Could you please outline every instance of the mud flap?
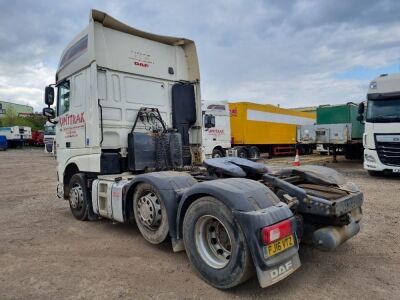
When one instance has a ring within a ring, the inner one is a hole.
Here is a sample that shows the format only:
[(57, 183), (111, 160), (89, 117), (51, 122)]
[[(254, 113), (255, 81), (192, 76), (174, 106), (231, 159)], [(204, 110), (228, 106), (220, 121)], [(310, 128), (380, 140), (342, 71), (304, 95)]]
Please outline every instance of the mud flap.
[(258, 266), (256, 266), (256, 271), (260, 286), (264, 288), (276, 283), (285, 278), (291, 274), (299, 268), (301, 264), (298, 253), (297, 253), (289, 259), (285, 261), (278, 265), (263, 270)]

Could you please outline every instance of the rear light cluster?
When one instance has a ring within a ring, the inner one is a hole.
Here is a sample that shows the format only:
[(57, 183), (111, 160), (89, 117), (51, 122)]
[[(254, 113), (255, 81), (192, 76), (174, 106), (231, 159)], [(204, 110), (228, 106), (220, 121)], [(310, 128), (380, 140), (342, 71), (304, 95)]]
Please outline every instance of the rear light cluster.
[(291, 221), (288, 219), (283, 221), (267, 227), (262, 228), (261, 232), (261, 236), (262, 242), (266, 245), (279, 240), (291, 234), (292, 234), (292, 230)]

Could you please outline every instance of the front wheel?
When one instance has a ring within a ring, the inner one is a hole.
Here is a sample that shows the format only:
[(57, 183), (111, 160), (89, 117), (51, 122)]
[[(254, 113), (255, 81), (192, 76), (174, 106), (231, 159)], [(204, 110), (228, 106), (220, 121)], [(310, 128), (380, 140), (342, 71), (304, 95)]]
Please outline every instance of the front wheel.
[(70, 180), (69, 185), (69, 202), (71, 211), (74, 217), (79, 220), (84, 221), (88, 220), (89, 210), (90, 208), (89, 201), (91, 201), (90, 197), (90, 193), (86, 185), (86, 180), (84, 175), (80, 173), (73, 175)]
[(197, 271), (201, 278), (216, 288), (224, 289), (231, 288), (249, 279), (252, 275), (254, 270), (246, 240), (240, 227), (235, 221), (230, 210), (223, 204), (215, 198), (206, 196), (195, 201), (188, 209), (185, 215), (183, 225), (183, 236), (186, 252), (191, 263)]

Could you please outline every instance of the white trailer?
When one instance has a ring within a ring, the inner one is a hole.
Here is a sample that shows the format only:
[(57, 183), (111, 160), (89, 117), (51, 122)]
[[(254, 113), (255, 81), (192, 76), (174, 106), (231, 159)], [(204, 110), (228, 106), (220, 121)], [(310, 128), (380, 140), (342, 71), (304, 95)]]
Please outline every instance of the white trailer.
[(8, 140), (9, 145), (14, 146), (22, 145), (28, 142), (32, 137), (31, 127), (23, 126), (10, 126), (8, 127), (0, 127), (0, 135), (6, 136), (7, 142)]
[[(359, 231), (360, 207), (363, 200), (362, 193), (353, 185), (349, 184), (336, 172), (327, 168), (293, 169), (287, 168), (278, 174), (269, 173), (264, 165), (237, 158), (222, 158), (206, 160), (204, 169), (194, 165), (201, 161), (202, 133), (202, 118), (199, 69), (195, 44), (188, 39), (156, 35), (132, 28), (99, 11), (93, 10), (90, 15), (89, 25), (64, 49), (56, 75), (57, 101), (57, 117), (52, 107), (55, 93), (53, 85), (46, 87), (43, 114), (56, 124), (57, 194), (68, 201), (73, 216), (79, 220), (95, 220), (101, 217), (124, 223), (135, 222), (145, 240), (157, 245), (170, 238), (174, 252), (185, 250), (191, 263), (203, 280), (218, 288), (230, 288), (244, 282), (255, 272), (262, 287), (272, 285), (288, 276), (300, 267), (298, 248), (303, 232), (303, 219), (299, 214), (318, 215), (314, 223), (305, 231), (317, 247), (327, 250), (332, 250)], [(327, 189), (322, 195), (314, 186)], [(294, 185), (304, 183), (304, 189)]]
[(370, 83), (367, 95), (367, 104), (365, 117), (364, 116), (364, 103), (360, 103), (359, 110), (360, 116), (359, 121), (365, 120), (365, 131), (363, 136), (364, 156), (364, 169), (368, 170), (370, 175), (378, 175), (384, 173), (400, 173), (400, 73), (394, 74), (384, 74), (376, 78)]

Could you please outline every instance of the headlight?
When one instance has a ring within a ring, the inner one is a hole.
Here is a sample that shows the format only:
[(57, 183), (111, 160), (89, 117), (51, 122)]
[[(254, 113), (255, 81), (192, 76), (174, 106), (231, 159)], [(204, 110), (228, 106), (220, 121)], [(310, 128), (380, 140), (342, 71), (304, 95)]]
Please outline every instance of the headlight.
[(375, 158), (371, 155), (367, 154), (365, 154), (365, 157), (364, 155), (366, 161), (374, 163), (376, 162)]

